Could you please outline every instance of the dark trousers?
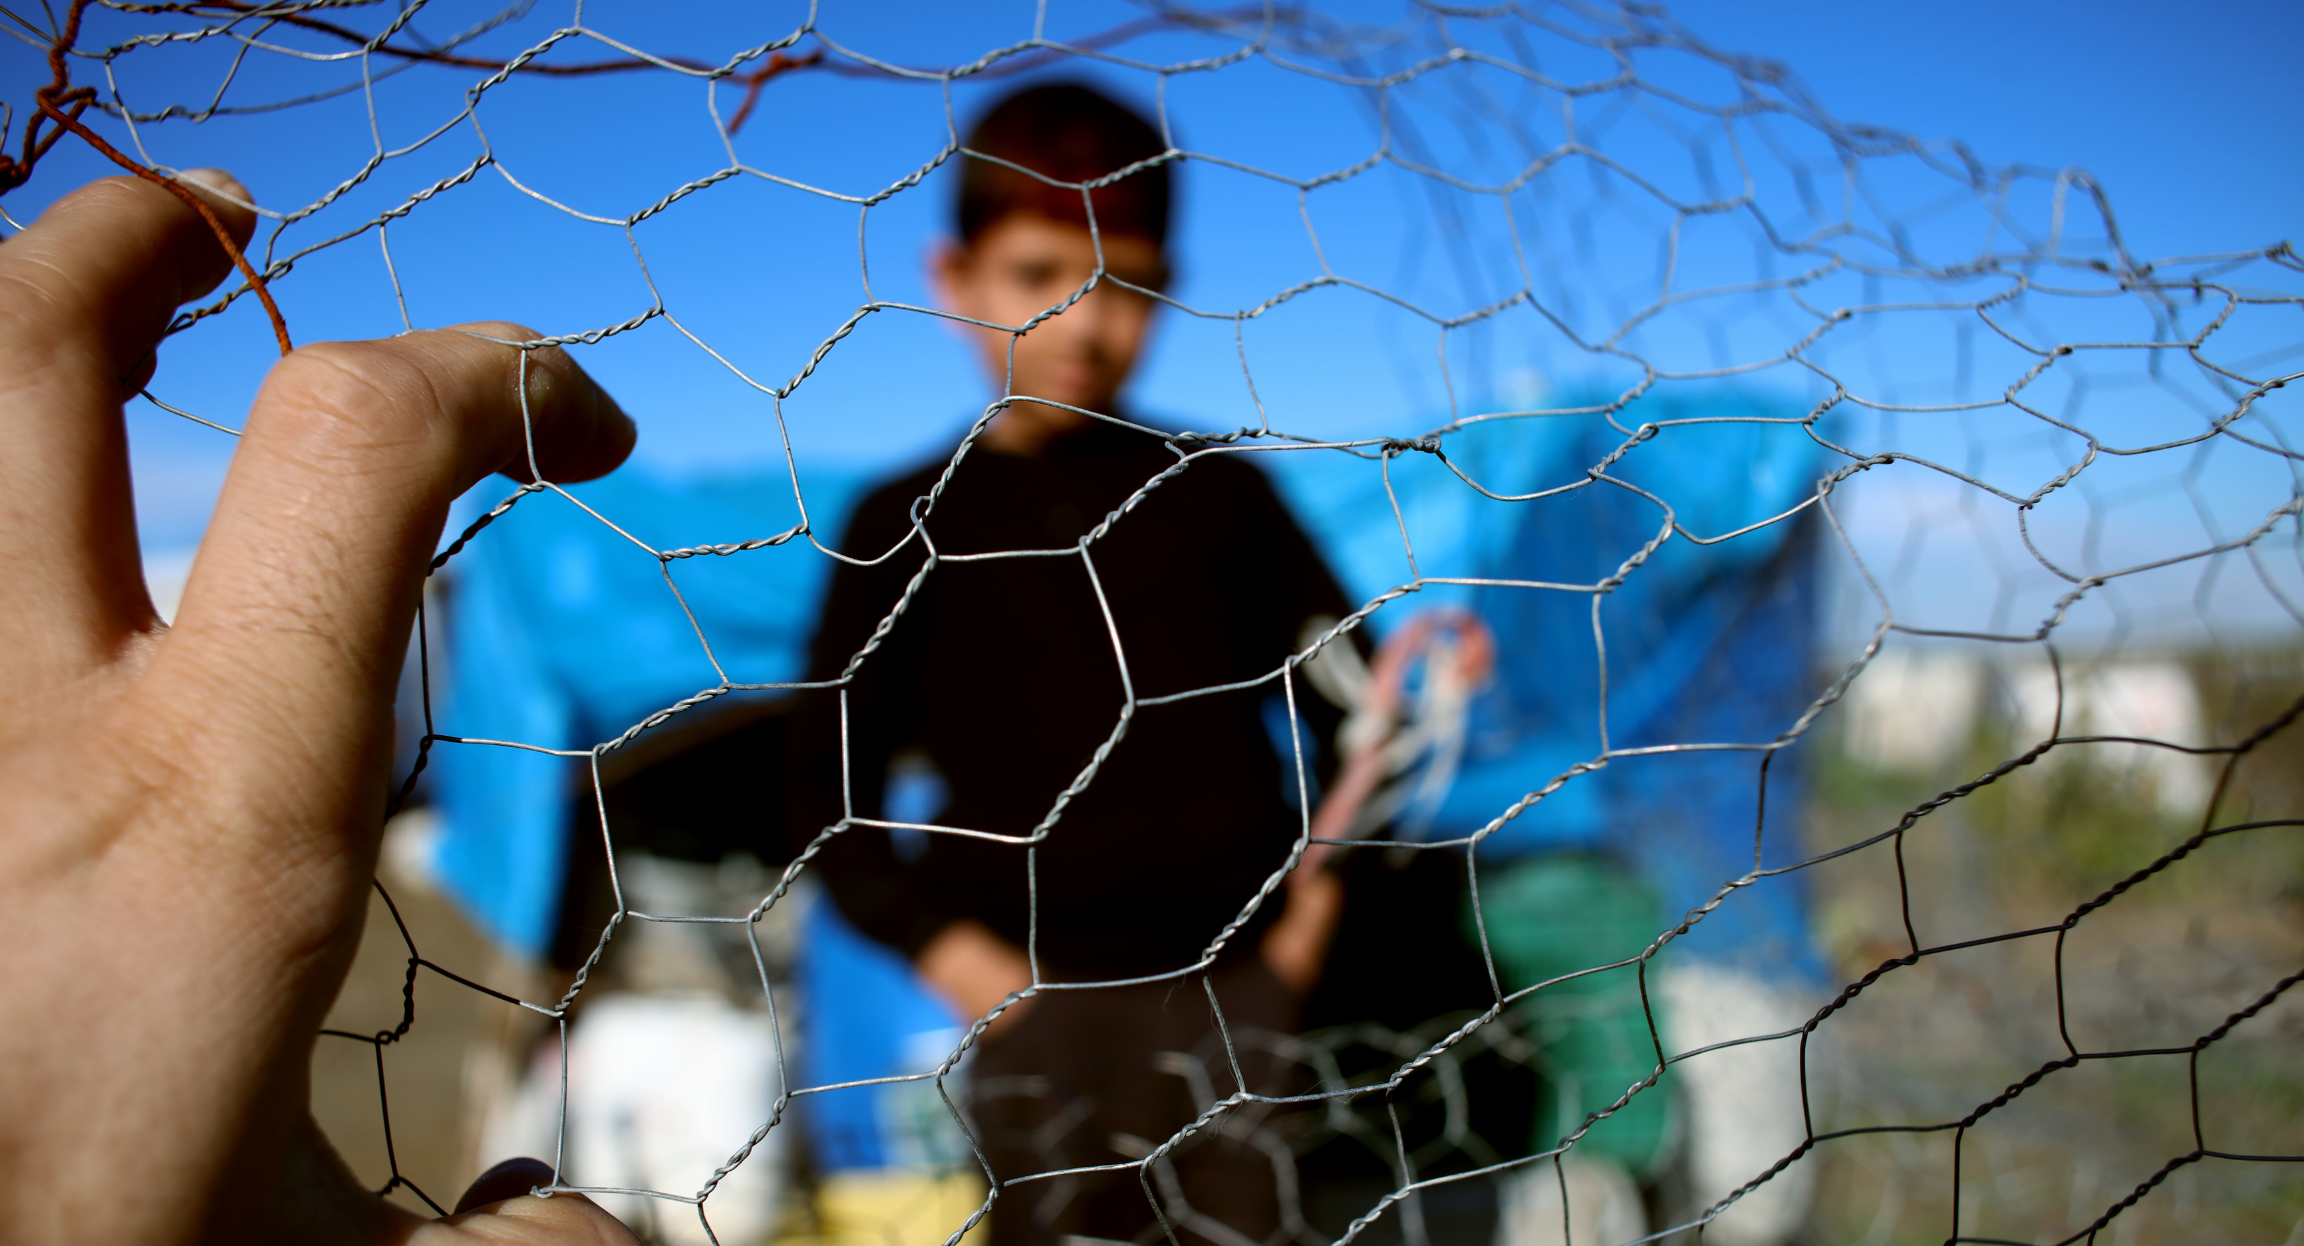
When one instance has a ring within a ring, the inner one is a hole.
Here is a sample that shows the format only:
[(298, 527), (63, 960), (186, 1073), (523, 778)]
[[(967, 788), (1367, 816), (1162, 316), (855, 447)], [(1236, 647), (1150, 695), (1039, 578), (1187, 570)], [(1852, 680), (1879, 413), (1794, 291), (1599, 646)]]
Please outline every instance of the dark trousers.
[[(1052, 991), (1038, 996), (1013, 1029), (984, 1044), (971, 1069), (972, 1116), (1001, 1191), (990, 1218), (992, 1246), (1055, 1246), (1072, 1236), (1144, 1243), (1164, 1242), (1161, 1214), (1182, 1246), (1275, 1246), (1300, 1228), (1289, 1128), (1297, 1113), (1258, 1102), (1229, 1107), (1164, 1151), (1157, 1150), (1236, 1092), (1290, 1094), (1292, 1063), (1280, 1053), (1295, 1024), (1296, 1002), (1260, 961), (1249, 958), (1212, 970), (1215, 994), (1232, 1041), (1228, 1053), (1202, 976), (1138, 986)], [(1127, 1167), (1043, 1177), (1034, 1175), (1108, 1165)]]

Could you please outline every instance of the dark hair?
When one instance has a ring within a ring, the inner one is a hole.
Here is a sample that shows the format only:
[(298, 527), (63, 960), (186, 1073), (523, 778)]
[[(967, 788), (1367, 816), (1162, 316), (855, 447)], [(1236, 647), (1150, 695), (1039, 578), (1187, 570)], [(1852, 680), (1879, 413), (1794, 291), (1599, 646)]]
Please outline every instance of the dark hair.
[[(1088, 86), (1067, 83), (1031, 87), (1006, 96), (977, 121), (964, 144), (971, 151), (1004, 160), (1062, 182), (1081, 184), (1163, 154), (1169, 147), (1154, 128), (1138, 114)], [(956, 226), (964, 243), (974, 243), (984, 231), (1006, 216), (1025, 212), (1086, 227), (1089, 218), (1080, 191), (1050, 184), (993, 160), (965, 157), (956, 209)], [(1164, 246), (1170, 217), (1171, 179), (1168, 164), (1159, 162), (1092, 191), (1096, 227), (1102, 232), (1135, 235)]]

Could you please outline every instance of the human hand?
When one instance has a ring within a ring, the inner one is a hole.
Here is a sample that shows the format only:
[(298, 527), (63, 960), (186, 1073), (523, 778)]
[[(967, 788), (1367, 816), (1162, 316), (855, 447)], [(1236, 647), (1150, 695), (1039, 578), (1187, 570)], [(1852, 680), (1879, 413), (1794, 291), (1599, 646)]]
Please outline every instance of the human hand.
[[(157, 622), (141, 578), (121, 403), (140, 388), (173, 308), (217, 284), (228, 261), (204, 222), (164, 189), (125, 177), (83, 187), (0, 248), (0, 705), (0, 973), (0, 1235), (42, 1242), (632, 1243), (624, 1228), (581, 1196), (523, 1197), (430, 1225), (363, 1190), (314, 1125), (308, 1110), (311, 1046), (357, 947), (387, 794), (391, 695), (428, 563), (452, 498), (494, 469), (527, 470), (517, 348), (472, 337), (533, 338), (519, 326), (487, 325), (301, 348), (273, 369), (254, 405), (172, 629)], [(582, 479), (613, 468), (633, 443), (631, 422), (560, 350), (529, 351), (526, 394), (536, 465), (550, 479)], [(211, 201), (243, 241), (254, 223), (247, 211)], [(199, 177), (247, 197), (221, 173)]]
[[(1031, 964), (1023, 950), (1008, 942), (977, 921), (964, 919), (944, 927), (922, 949), (915, 964), (923, 979), (969, 1022), (985, 1016), (1017, 992), (1032, 985)], [(986, 1029), (987, 1037), (1005, 1033), (1028, 1010), (1033, 1000), (1029, 996), (1008, 1006)]]
[[(1030, 963), (1024, 952), (973, 920), (962, 920), (945, 927), (922, 949), (915, 967), (931, 988), (970, 1021), (983, 1016), (1031, 983)], [(1324, 856), (1307, 858), (1286, 879), (1288, 903), (1282, 917), (1264, 932), (1259, 951), (1267, 967), (1297, 996), (1307, 995), (1315, 984), (1343, 905), (1343, 884), (1335, 874), (1321, 867)], [(1028, 996), (1008, 1006), (986, 1029), (987, 1036), (998, 1036), (1014, 1026), (1034, 1002)]]
[[(1316, 986), (1344, 906), (1345, 890), (1341, 878), (1323, 866), (1324, 853), (1308, 853), (1285, 879), (1287, 904), (1280, 918), (1265, 930), (1259, 950), (1266, 967), (1297, 997), (1308, 996)], [(1314, 844), (1315, 851), (1328, 848), (1326, 844)]]

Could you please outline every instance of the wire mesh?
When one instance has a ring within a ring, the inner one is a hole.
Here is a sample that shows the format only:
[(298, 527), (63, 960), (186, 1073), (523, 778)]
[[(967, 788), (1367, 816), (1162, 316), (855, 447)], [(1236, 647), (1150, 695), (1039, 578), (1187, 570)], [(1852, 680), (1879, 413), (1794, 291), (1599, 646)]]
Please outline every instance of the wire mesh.
[[(1619, 958), (1516, 983), (1479, 932), (1489, 997), (1416, 1026), (1359, 1023), (1296, 1036), (1235, 1029), (1179, 1067), (1200, 1116), (1131, 1161), (1164, 1234), (1202, 1233), (1162, 1165), (1197, 1134), (1234, 1125), (1289, 1156), (1344, 1139), (1388, 1170), (1344, 1224), (1313, 1225), (1282, 1160), (1289, 1240), (1421, 1240), (1425, 1206), (1451, 1188), (1537, 1170), (1560, 1189), (1589, 1130), (1739, 1047), (1788, 1059), (1793, 1133), (1722, 1187), (1683, 1190), (1640, 1240), (1684, 1241), (1774, 1185), (1815, 1190), (1815, 1221), (1852, 1240), (2042, 1241), (2274, 1240), (2300, 1222), (2296, 781), (2304, 496), (2291, 437), (2301, 262), (2288, 246), (2145, 261), (2128, 253), (2106, 195), (2081, 171), (1989, 166), (1962, 148), (1840, 122), (1778, 65), (1712, 49), (1645, 5), (1409, 6), (1369, 17), (1269, 5), (981, 20), (967, 53), (907, 60), (871, 21), (819, 12), (678, 23), (644, 45), (618, 32), (647, 22), (603, 6), (73, 1), (60, 13), (5, 15), (49, 76), (8, 118), (0, 192), (19, 188), (68, 141), (166, 185), (213, 131), (349, 106), (352, 125), (305, 133), (317, 194), (271, 207), (234, 283), (172, 327), (290, 344), (353, 302), (412, 330), (448, 306), (424, 287), (493, 246), (569, 270), (598, 295), (511, 350), (604, 351), (639, 335), (686, 345), (679, 367), (734, 379), (786, 465), (797, 520), (785, 530), (660, 549), (549, 480), (512, 490), (441, 549), (444, 574), (510, 512), (557, 497), (617, 532), (675, 598), (689, 563), (723, 558), (924, 559), (905, 600), (934, 574), (935, 490), (897, 549), (839, 549), (802, 483), (816, 388), (872, 394), (871, 338), (950, 313), (873, 293), (874, 215), (912, 209), (961, 160), (967, 89), (1018, 75), (1084, 70), (1150, 98), (1206, 227), (1287, 260), (1219, 266), (1162, 302), (1199, 409), (1235, 413), (1181, 434), (1091, 413), (1170, 447), (1175, 461), (1058, 555), (1094, 579), (1098, 546), (1166, 481), (1222, 456), (1339, 462), (1389, 510), (1393, 578), (1262, 678), (1293, 705), (1355, 630), (1403, 635), (1399, 618), (1456, 589), (1571, 602), (1584, 619), (1597, 748), (1523, 780), (1472, 827), (1411, 826), (1418, 795), (1468, 729), (1434, 650), (1374, 742), (1408, 739), (1369, 787), (1382, 811), (1338, 830), (1311, 820), (1200, 958), (1164, 976), (1196, 993), (1228, 942), (1307, 855), (1479, 858), (1473, 850), (1603, 776), (1676, 755), (1730, 752), (1750, 765), (1750, 859)], [(1791, 671), (1788, 708), (1736, 736), (1610, 734), (1610, 669), (1629, 660), (1605, 607), (1669, 552), (1769, 542), (1798, 527), (1826, 567), (1818, 670)], [(736, 254), (757, 229), (698, 209), (747, 185), (852, 216), (854, 270), (789, 296), (823, 317), (810, 342), (726, 341), (681, 305), (695, 273), (659, 281), (666, 220)], [(1788, 1024), (1716, 1033), (1689, 1047), (1649, 1004), (1674, 949), (1786, 877), (1814, 898), (1813, 932), (1834, 983)], [(531, 1000), (429, 959), (379, 884), (406, 953), (403, 1013), (389, 1029), (329, 1034), (373, 1049), (390, 1192), (411, 1186), (393, 1149), (385, 1056), (418, 1023), (417, 984), (429, 974), (566, 1029), (595, 968), (637, 927), (691, 922), (741, 931), (770, 1018), (786, 990), (759, 935), (828, 841), (887, 823), (844, 817), (737, 911), (640, 912), (617, 877), (617, 824), (599, 822), (615, 911), (567, 991)], [(1565, 1117), (1548, 1146), (1482, 1132), (1464, 1068), (1541, 1069), (1554, 1003), (1608, 972), (1633, 986), (1645, 1036), (1631, 1077)], [(1581, 578), (1504, 573), (1418, 531), (1432, 519), (1393, 480), (1438, 471), (1496, 530), (1589, 493), (1616, 496), (1642, 516), (1639, 535)], [(900, 93), (909, 128), (884, 139), (888, 179), (837, 190), (808, 182), (811, 115), (777, 93), (812, 81)], [(712, 679), (587, 746), (460, 736), (430, 709), (404, 795), (439, 749), (529, 749), (600, 771), (622, 751), (722, 699), (806, 686), (731, 674), (681, 597)], [(1725, 425), (1810, 457), (1787, 505), (1719, 527), (1693, 459), (1660, 457)], [(1026, 833), (922, 824), (927, 835), (1004, 835), (1023, 870), (1143, 711), (1223, 689), (1128, 691), (1105, 740)], [(710, 1229), (714, 1195), (820, 1086), (781, 1067), (776, 1110), (685, 1186), (636, 1192)], [(1547, 420), (1587, 430), (1589, 453), (1542, 479), (1483, 478), (1482, 438)], [(393, 242), (493, 182), (512, 195), (452, 219), (475, 250), (396, 255)], [(971, 1128), (956, 1070), (1000, 1009), (908, 1077)], [(1802, 748), (1815, 791), (1789, 822), (1766, 814), (1769, 766)], [(634, 120), (663, 150), (604, 160), (581, 135), (598, 112)], [(1064, 1171), (1001, 1174), (959, 1232)], [(1304, 1071), (1301, 1094), (1249, 1085), (1242, 1052)], [(940, 452), (955, 469), (1015, 394), (1002, 394)], [(1312, 1106), (1289, 1136), (1258, 1132), (1282, 1099)], [(1736, 385), (1768, 400), (1725, 414), (1698, 400)], [(169, 406), (165, 369), (147, 399), (228, 434), (231, 420)], [(1125, 684), (1132, 640), (1112, 627), (1110, 651)], [(841, 678), (871, 662), (902, 601)], [(1500, 661), (1538, 641), (1499, 627)], [(1415, 945), (1371, 972), (1414, 974)], [(1036, 324), (1116, 278), (1103, 270)]]

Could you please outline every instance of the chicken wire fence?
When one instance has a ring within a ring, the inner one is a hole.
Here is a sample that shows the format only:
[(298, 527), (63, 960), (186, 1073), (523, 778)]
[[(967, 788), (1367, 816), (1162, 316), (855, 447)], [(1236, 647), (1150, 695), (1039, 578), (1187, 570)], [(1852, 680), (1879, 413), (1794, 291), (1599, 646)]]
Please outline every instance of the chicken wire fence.
[[(877, 560), (908, 550), (844, 549), (806, 474), (834, 420), (876, 421), (958, 466), (1008, 394), (953, 436), (900, 424), (909, 329), (947, 315), (906, 297), (873, 227), (938, 197), (977, 93), (1028, 74), (1080, 74), (1149, 103), (1185, 181), (1184, 283), (1164, 293), (1168, 357), (1150, 381), (1194, 410), (1188, 433), (1096, 416), (1167, 444), (1176, 460), (1060, 555), (1082, 563), (1167, 480), (1224, 455), (1268, 465), (1359, 603), (1263, 678), (1264, 695), (1332, 698), (1354, 715), (1335, 744), (1285, 736), (1299, 781), (1334, 746), (1357, 804), (1333, 817), (1306, 791), (1297, 843), (1176, 982), (1196, 998), (1219, 950), (1307, 855), (1403, 874), (1446, 860), (1437, 919), (1337, 947), (1328, 977), (1413, 981), (1463, 923), (1483, 997), (1290, 1035), (1239, 1029), (1173, 1063), (1198, 1115), (1131, 1157), (1159, 1238), (1231, 1241), (1190, 1212), (1169, 1159), (1228, 1129), (1271, 1156), (1286, 1241), (1431, 1240), (1452, 1192), (1496, 1188), (1506, 1240), (2141, 1241), (2292, 1241), (2304, 1215), (2296, 777), (2304, 494), (2291, 441), (2301, 263), (2289, 246), (2146, 261), (2127, 251), (2106, 195), (2080, 171), (1988, 166), (1962, 148), (1840, 122), (1778, 65), (1710, 48), (1649, 6), (1077, 8), (972, 15), (935, 39), (839, 12), (674, 14), (601, 4), (43, 3), (0, 10), (40, 77), (11, 87), (0, 191), (52, 180), (78, 147), (163, 184), (229, 134), (294, 148), (299, 191), (268, 204), (234, 282), (171, 326), (255, 378), (250, 345), (491, 317), (524, 280), (554, 281), (539, 337), (611, 377), (620, 342), (654, 342), (665, 389), (616, 385), (629, 409), (722, 394), (789, 487), (793, 523), (664, 546), (552, 481), (521, 487), (471, 519), (433, 564), (447, 578), (523, 510), (556, 503), (605, 527), (683, 615), (703, 679), (593, 742), (478, 738), (429, 702), (407, 789), (447, 750), (528, 750), (580, 766), (602, 811), (601, 768), (718, 701), (794, 690), (799, 678), (738, 679), (680, 584), (713, 560)], [(564, 1168), (553, 1189), (635, 1194), (655, 1233), (712, 1232), (725, 1180), (764, 1159), (826, 1085), (788, 1069), (790, 909), (823, 842), (929, 818), (845, 818), (729, 907), (648, 908), (626, 892), (567, 988), (528, 998), (422, 956), (406, 922), (405, 1011), (388, 1029), (332, 1034), (374, 1048), (377, 1090), (431, 975), (540, 1017), (562, 1049), (594, 970), (636, 931), (672, 925), (731, 935), (777, 1046), (771, 1107), (697, 1170), (632, 1190)], [(1033, 1197), (1076, 1172), (989, 1172), (975, 1157), (962, 1065), (991, 1016), (889, 1080), (932, 1089), (982, 1197), (921, 1240), (957, 1240), (998, 1197)], [(1576, 1164), (1614, 1122), (1673, 1104), (1631, 1195)], [(1118, 704), (1111, 733), (1018, 845), (1018, 870), (1142, 714), (1201, 689)], [(1342, 1147), (1367, 1165), (1331, 1215), (1297, 1161)], [(1664, 895), (1675, 916), (1559, 918), (1611, 886)], [(1612, 1007), (1634, 1040), (1581, 1065), (1561, 1053)], [(1775, 939), (1705, 941), (1769, 897), (1792, 916)], [(869, 146), (878, 181), (818, 177), (841, 142)], [(808, 337), (758, 331), (728, 307), (782, 301)], [(229, 434), (231, 419), (172, 397), (165, 365), (145, 398)], [(1739, 811), (1726, 831), (1672, 801), (1703, 786)], [(410, 1183), (383, 1103), (387, 1195)], [(603, 813), (591, 852), (616, 869), (617, 818)], [(1536, 1124), (1492, 1111), (1499, 1095), (1541, 1103)], [(713, 200), (756, 191), (765, 209), (713, 216)], [(1251, 1088), (1242, 1055), (1296, 1072)], [(1569, 1067), (1615, 1080), (1561, 1090)]]

